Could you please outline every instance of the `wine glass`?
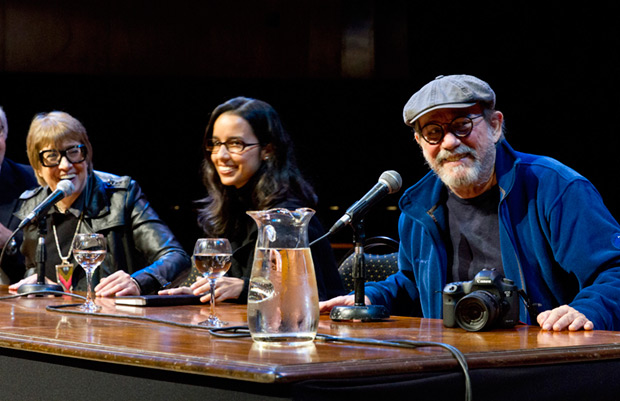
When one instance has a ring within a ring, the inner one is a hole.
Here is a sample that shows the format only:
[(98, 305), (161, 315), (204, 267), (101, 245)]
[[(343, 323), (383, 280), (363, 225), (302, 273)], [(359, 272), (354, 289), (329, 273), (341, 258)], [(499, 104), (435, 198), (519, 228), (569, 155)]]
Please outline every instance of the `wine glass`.
[(199, 324), (211, 327), (221, 327), (229, 323), (220, 320), (215, 313), (215, 296), (216, 280), (224, 275), (230, 267), (232, 251), (231, 246), (228, 240), (224, 238), (200, 238), (195, 244), (193, 256), (196, 268), (204, 277), (210, 281), (210, 305), (211, 309), (210, 314), (207, 319)]
[(105, 237), (101, 234), (94, 233), (90, 234), (79, 233), (75, 235), (72, 245), (73, 254), (75, 259), (82, 267), (86, 273), (87, 283), (87, 298), (85, 303), (79, 308), (87, 312), (95, 312), (101, 308), (95, 304), (92, 292), (92, 276), (94, 271), (105, 259), (107, 247)]

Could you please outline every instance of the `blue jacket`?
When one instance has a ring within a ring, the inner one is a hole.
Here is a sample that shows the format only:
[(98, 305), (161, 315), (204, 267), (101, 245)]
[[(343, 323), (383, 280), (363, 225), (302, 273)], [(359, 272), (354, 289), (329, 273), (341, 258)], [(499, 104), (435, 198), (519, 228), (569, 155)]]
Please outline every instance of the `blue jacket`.
[[(605, 206), (599, 193), (590, 182), (573, 170), (551, 158), (515, 152), (504, 139), (497, 145), (496, 172), (501, 197), (499, 207), (501, 253), (505, 275), (528, 294), (533, 303), (541, 303), (540, 312), (566, 303), (586, 315), (594, 324), (596, 330), (620, 330), (620, 226)], [(400, 247), (399, 254), (399, 272), (391, 276), (386, 281), (366, 284), (366, 294), (373, 304), (383, 304), (393, 312), (412, 314), (421, 307), (423, 316), (429, 318), (442, 318), (442, 290), (445, 285), (448, 259), (446, 248), (449, 240), (445, 202), (448, 190), (433, 172), (429, 173), (405, 192), (400, 201), (401, 214), (399, 222)], [(522, 322), (533, 323), (521, 302), (520, 318)]]

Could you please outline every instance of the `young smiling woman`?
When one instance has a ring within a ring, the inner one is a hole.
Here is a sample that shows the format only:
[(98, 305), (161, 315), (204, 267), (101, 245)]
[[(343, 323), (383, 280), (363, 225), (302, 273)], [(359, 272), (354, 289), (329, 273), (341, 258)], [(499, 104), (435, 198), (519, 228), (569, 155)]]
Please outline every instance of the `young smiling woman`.
[[(226, 276), (219, 279), (215, 292), (216, 300), (232, 299), (242, 303), (247, 302), (248, 283), (251, 271), (257, 234), (256, 224), (245, 212), (251, 210), (263, 210), (279, 207), (285, 208), (316, 207), (317, 197), (309, 183), (304, 179), (297, 165), (290, 136), (284, 129), (276, 110), (265, 102), (251, 98), (237, 97), (217, 106), (212, 113), (204, 137), (203, 182), (209, 195), (201, 201), (203, 206), (199, 211), (198, 221), (207, 236), (228, 238), (233, 248), (232, 264)], [(320, 299), (327, 299), (345, 292), (337, 270), (337, 266), (329, 241), (324, 239), (311, 247)], [(165, 294), (191, 293), (198, 294), (209, 294), (209, 282), (205, 279), (199, 278), (189, 287), (184, 286), (159, 292)], [(312, 217), (309, 227), (310, 242), (324, 234), (318, 218)], [(201, 300), (208, 303), (211, 295), (204, 295)], [(190, 281), (197, 275), (194, 268)]]

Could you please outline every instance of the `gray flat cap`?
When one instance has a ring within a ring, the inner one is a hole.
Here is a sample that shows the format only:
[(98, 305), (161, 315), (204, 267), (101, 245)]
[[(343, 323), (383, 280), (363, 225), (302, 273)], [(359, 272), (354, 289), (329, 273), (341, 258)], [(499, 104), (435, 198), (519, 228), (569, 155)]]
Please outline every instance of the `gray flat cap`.
[(423, 115), (431, 111), (442, 108), (464, 108), (472, 106), (478, 103), (485, 103), (487, 107), (493, 109), (495, 106), (495, 93), (487, 83), (471, 75), (450, 75), (448, 76), (439, 76), (434, 80), (428, 83), (412, 96), (404, 107), (403, 115), (405, 124), (413, 126), (414, 122)]

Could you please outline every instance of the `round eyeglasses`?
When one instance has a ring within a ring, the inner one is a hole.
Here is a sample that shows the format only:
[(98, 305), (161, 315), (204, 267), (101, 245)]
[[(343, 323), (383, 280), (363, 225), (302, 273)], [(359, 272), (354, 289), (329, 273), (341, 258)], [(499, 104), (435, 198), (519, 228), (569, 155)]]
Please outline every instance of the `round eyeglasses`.
[(39, 156), (41, 164), (45, 167), (53, 167), (58, 166), (61, 162), (62, 157), (66, 157), (68, 161), (74, 164), (80, 163), (86, 160), (87, 150), (86, 146), (82, 144), (73, 146), (61, 151), (53, 149), (51, 150), (44, 150), (39, 152)]
[(260, 145), (260, 143), (246, 143), (240, 139), (230, 139), (224, 142), (212, 139), (208, 139), (205, 146), (205, 150), (210, 153), (219, 151), (221, 146), (224, 145), (226, 149), (229, 153), (238, 154), (244, 151), (246, 147)]
[[(443, 123), (431, 122), (422, 127), (420, 134), (427, 143), (435, 145), (441, 142), (447, 132), (449, 132), (460, 138), (464, 138), (471, 134), (474, 126), (473, 120), (484, 116), (481, 113), (480, 115), (460, 117), (457, 117), (449, 123)], [(447, 129), (443, 128), (447, 125)]]

